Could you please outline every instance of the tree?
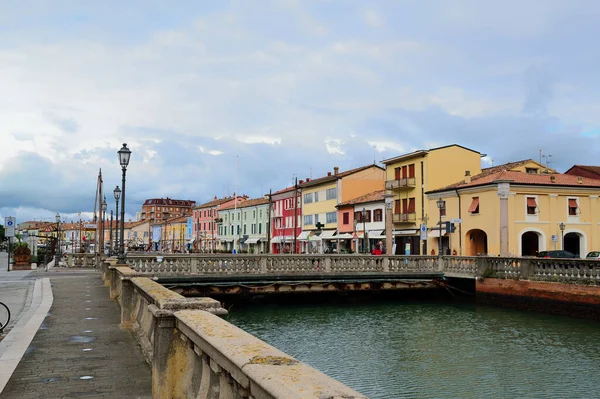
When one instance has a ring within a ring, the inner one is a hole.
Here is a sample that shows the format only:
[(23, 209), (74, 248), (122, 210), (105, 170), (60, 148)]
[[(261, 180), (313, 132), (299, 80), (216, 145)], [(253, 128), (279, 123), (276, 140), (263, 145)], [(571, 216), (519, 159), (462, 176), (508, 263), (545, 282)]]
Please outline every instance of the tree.
[(0, 242), (2, 242), (6, 239), (5, 234), (5, 229), (3, 225), (0, 225)]

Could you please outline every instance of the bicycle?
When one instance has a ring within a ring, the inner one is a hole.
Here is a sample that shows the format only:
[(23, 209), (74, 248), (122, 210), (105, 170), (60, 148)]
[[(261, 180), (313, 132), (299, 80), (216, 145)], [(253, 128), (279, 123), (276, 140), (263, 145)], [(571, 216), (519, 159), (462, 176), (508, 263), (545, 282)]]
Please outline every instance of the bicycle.
[(0, 303), (0, 333), (3, 333), (3, 331), (7, 326), (10, 321), (10, 315), (11, 317), (10, 311), (7, 305), (1, 302)]

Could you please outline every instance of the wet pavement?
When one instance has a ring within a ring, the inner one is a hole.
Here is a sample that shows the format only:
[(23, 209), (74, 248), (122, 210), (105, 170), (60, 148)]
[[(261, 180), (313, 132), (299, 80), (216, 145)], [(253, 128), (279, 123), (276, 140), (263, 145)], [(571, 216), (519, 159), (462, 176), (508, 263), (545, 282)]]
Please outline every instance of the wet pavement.
[[(52, 306), (0, 396), (1, 399), (24, 398), (151, 398), (151, 371), (132, 335), (120, 327), (120, 311), (118, 305), (109, 299), (109, 293), (97, 270), (56, 268), (46, 272), (42, 270), (32, 272), (12, 283), (27, 286), (35, 278), (49, 277), (53, 296)], [(21, 301), (25, 295), (20, 291)], [(16, 274), (11, 277), (16, 279)]]

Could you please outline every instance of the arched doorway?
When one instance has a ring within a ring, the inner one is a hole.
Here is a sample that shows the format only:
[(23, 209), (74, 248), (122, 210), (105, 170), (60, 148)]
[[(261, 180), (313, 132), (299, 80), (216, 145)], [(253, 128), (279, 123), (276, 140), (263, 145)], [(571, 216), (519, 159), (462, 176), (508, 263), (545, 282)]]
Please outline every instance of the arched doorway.
[(540, 249), (539, 247), (540, 237), (539, 233), (532, 231), (528, 231), (523, 233), (521, 237), (521, 256), (536, 256)]
[(488, 251), (487, 234), (482, 230), (478, 229), (474, 229), (467, 232), (466, 237), (466, 244), (467, 242), (466, 252), (467, 256), (472, 256), (487, 255)]
[(576, 255), (581, 256), (581, 237), (579, 233), (571, 232), (564, 235), (564, 250), (572, 253)]

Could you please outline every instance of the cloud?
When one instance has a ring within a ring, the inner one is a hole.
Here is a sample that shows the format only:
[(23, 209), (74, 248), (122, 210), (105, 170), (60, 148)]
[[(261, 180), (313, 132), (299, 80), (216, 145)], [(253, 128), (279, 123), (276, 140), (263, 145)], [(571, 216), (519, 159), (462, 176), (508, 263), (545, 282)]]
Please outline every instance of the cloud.
[(600, 5), (590, 2), (565, 3), (557, 0), (524, 4), (511, 0), (500, 5), (471, 0), (451, 3), (382, 1), (366, 10), (364, 4), (293, 0), (261, 2), (259, 6), (240, 0), (210, 3), (186, 2), (178, 8), (135, 0), (124, 5), (111, 1), (94, 4), (57, 1), (51, 5), (36, 0), (29, 9), (6, 4), (0, 17), (4, 35), (0, 36), (0, 139), (0, 216), (19, 211), (19, 219), (93, 211), (97, 171), (102, 168), (107, 196), (122, 180), (116, 152), (125, 141), (134, 152), (127, 173), (127, 211), (131, 218), (144, 199), (163, 196), (202, 201), (238, 191), (255, 197), (287, 185), (296, 176), (321, 176), (336, 166), (348, 169), (421, 148), (456, 143), (487, 153), (495, 163), (536, 156), (538, 147), (554, 157), (555, 167), (565, 169), (574, 163), (597, 163), (597, 138), (600, 76), (596, 70), (600, 55), (589, 50), (599, 32)]

